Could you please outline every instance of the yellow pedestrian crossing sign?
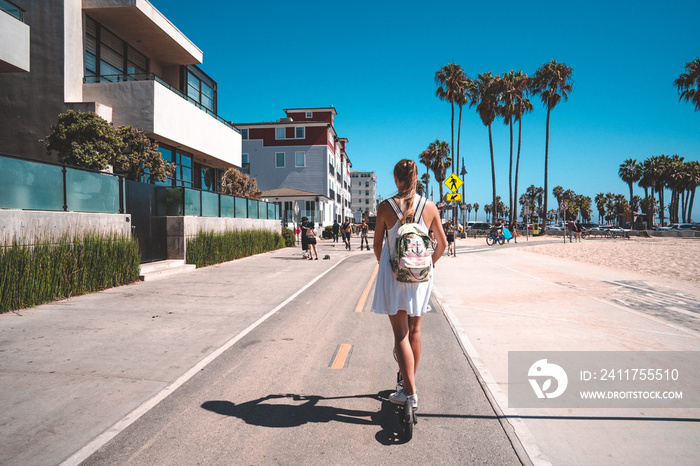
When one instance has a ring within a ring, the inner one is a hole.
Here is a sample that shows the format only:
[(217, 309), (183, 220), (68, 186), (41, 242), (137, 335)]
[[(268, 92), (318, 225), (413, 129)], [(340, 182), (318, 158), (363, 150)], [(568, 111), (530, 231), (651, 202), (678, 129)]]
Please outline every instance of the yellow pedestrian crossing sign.
[(462, 186), (463, 182), (454, 172), (453, 174), (444, 181), (444, 184), (454, 193), (456, 193), (458, 189)]
[(461, 194), (459, 193), (446, 193), (446, 194), (445, 198), (446, 202), (461, 202)]

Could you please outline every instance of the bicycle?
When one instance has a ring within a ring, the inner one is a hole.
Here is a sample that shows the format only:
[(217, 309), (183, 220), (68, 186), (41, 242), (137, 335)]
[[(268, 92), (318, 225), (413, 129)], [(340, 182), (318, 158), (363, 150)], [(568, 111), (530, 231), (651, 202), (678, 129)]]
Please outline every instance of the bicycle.
[(503, 233), (498, 233), (497, 229), (492, 229), (486, 238), (486, 243), (490, 246), (496, 243), (500, 244), (501, 245), (505, 244), (505, 237)]

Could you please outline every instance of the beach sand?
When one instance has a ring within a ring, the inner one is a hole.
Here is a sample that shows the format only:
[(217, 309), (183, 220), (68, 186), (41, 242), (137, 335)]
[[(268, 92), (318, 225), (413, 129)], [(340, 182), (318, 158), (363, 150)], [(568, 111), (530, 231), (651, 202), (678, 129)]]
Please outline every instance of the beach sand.
[(532, 253), (544, 254), (621, 270), (632, 271), (642, 274), (663, 277), (695, 283), (700, 283), (700, 239), (668, 238), (639, 238), (623, 239), (595, 238), (583, 240), (579, 243), (569, 243), (563, 244), (563, 239), (556, 243), (549, 243), (554, 237), (530, 238), (530, 241), (542, 242), (546, 241), (550, 244), (539, 244), (534, 247), (522, 249)]

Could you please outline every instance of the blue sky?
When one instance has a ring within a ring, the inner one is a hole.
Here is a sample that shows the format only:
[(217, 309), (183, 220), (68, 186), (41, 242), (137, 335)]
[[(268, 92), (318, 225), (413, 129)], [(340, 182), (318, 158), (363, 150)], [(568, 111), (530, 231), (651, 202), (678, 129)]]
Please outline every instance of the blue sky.
[[(696, 0), (649, 1), (607, 0), (518, 2), (507, 0), (499, 2), (449, 1), (434, 3), (414, 1), (357, 1), (257, 2), (150, 0), (154, 5), (205, 53), (202, 68), (218, 83), (219, 115), (231, 121), (271, 121), (284, 117), (283, 108), (335, 106), (337, 134), (349, 138), (348, 153), (354, 169), (378, 173), (378, 193), (385, 197), (395, 194), (392, 167), (400, 158), (417, 158), (435, 138), (450, 141), (450, 105), (435, 98), (434, 73), (452, 61), (462, 66), (469, 77), (488, 71), (498, 74), (519, 69), (531, 76), (539, 66), (553, 59), (573, 67), (574, 88), (568, 100), (559, 104), (551, 114), (549, 171), (550, 209), (556, 204), (550, 189), (558, 185), (593, 198), (598, 192), (630, 193), (617, 174), (619, 165), (628, 157), (641, 161), (653, 155), (678, 154), (688, 160), (700, 160), (700, 115), (690, 103), (680, 102), (673, 81), (684, 71), (685, 64), (700, 56), (700, 3)], [(464, 108), (461, 151), (466, 163), (466, 202), (486, 205), (491, 199), (491, 169), (487, 130), (473, 109)], [(532, 184), (543, 186), (546, 111), (539, 100), (533, 100), (535, 110), (524, 118), (519, 194)], [(493, 125), (497, 194), (508, 199), (509, 132), (499, 119)], [(700, 198), (693, 217), (700, 221)], [(439, 190), (432, 180), (435, 199)], [(485, 219), (482, 207), (478, 219)]]

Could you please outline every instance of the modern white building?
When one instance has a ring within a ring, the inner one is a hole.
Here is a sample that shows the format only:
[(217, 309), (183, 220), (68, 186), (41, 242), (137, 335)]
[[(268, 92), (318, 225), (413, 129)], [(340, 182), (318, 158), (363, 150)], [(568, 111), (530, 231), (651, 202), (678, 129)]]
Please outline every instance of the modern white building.
[(366, 218), (376, 216), (377, 206), (377, 178), (375, 172), (351, 171), (351, 192), (352, 198), (351, 209), (356, 214), (361, 212), (362, 217)]
[(8, 0), (0, 0), (0, 73), (26, 72), (30, 70), (30, 28), (24, 21), (24, 10)]
[[(284, 224), (296, 222), (302, 215), (322, 226), (331, 225), (335, 219), (341, 222), (347, 218), (352, 218), (350, 183), (350, 169), (352, 165), (346, 151), (348, 140), (337, 135), (334, 122), (337, 112), (334, 107), (284, 109), (286, 116), (278, 121), (251, 123), (233, 123), (241, 131), (243, 171), (256, 180), (265, 200), (279, 203)], [(277, 199), (278, 189), (286, 189), (284, 199)], [(290, 196), (292, 189), (297, 191), (298, 196)]]
[[(39, 140), (47, 136), (59, 115), (69, 109), (95, 112), (116, 126), (124, 125), (142, 129), (158, 142), (164, 159), (178, 164), (175, 177), (163, 184), (216, 190), (222, 169), (241, 166), (241, 134), (217, 113), (217, 83), (197, 66), (203, 61), (203, 52), (146, 0), (58, 0), (46, 1), (12, 0), (23, 21), (0, 10), (0, 70), (12, 67), (23, 72), (0, 73), (0, 151), (35, 159), (56, 161)], [(7, 4), (7, 0), (0, 0), (0, 5)]]

